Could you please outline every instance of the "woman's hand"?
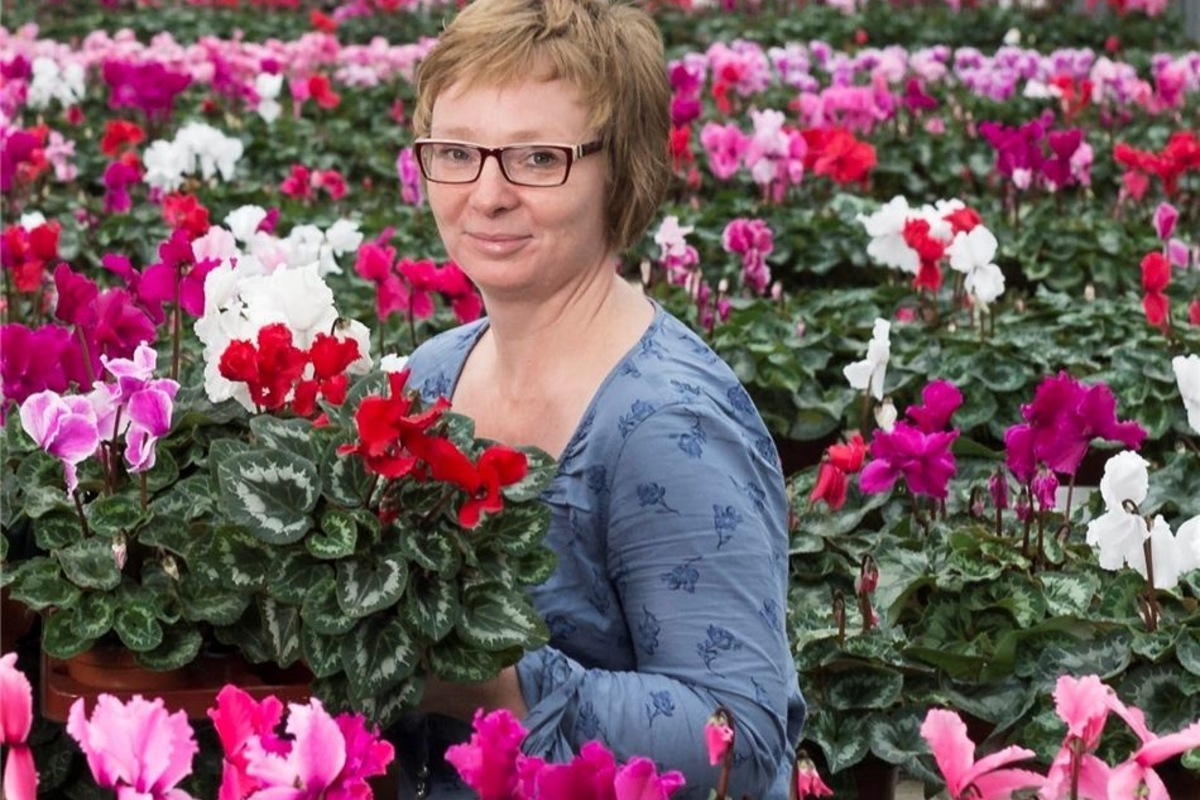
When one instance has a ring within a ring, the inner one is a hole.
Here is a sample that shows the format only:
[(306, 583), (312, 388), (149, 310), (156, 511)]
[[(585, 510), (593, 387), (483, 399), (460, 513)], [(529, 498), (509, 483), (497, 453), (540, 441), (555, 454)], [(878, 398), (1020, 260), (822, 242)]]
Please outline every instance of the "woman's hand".
[(507, 667), (494, 679), (480, 683), (457, 683), (445, 681), (432, 675), (426, 678), (425, 691), (418, 710), (425, 712), (440, 714), (469, 722), (473, 720), (476, 710), (482, 708), (486, 713), (505, 707), (519, 719), (523, 719), (528, 711), (520, 687), (515, 667)]

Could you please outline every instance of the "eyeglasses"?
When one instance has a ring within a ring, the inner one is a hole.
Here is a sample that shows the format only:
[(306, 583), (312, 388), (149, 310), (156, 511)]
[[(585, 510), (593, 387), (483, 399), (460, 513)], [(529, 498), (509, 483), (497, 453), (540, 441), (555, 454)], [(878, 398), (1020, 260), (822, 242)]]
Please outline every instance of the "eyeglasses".
[(534, 187), (550, 187), (563, 185), (568, 179), (572, 164), (577, 160), (600, 151), (604, 146), (600, 140), (577, 145), (537, 144), (523, 144), (494, 148), (488, 148), (469, 143), (449, 140), (421, 139), (414, 143), (416, 158), (425, 179), (433, 183), (454, 184), (468, 184), (477, 180), (482, 172), (484, 162), (490, 155), (495, 157), (506, 180), (513, 184)]

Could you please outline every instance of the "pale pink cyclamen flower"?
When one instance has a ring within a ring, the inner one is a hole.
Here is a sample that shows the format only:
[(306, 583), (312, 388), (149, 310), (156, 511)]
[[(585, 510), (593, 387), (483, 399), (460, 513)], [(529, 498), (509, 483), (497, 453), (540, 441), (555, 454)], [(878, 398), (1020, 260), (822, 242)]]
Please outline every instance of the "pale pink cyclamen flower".
[(737, 172), (741, 165), (742, 159), (749, 147), (750, 140), (733, 122), (723, 126), (714, 122), (709, 122), (701, 129), (700, 141), (708, 156), (708, 163), (713, 175), (722, 180), (728, 180)]
[(17, 653), (9, 653), (0, 658), (0, 746), (7, 749), (3, 779), (3, 796), (11, 800), (36, 800), (38, 776), (31, 751), (26, 742), (32, 725), (32, 688), (27, 677), (16, 667)]
[(119, 797), (136, 797), (142, 800), (191, 800), (191, 795), (177, 788), (177, 784), (192, 771), (192, 762), (198, 746), (185, 712), (169, 713), (160, 697), (150, 702), (137, 694), (125, 704), (107, 693), (97, 697), (90, 721), (86, 714), (83, 698), (77, 699), (70, 708), (66, 730), (76, 741), (86, 756), (88, 765), (98, 786), (116, 790)]
[(63, 463), (67, 494), (73, 494), (78, 484), (76, 465), (95, 453), (100, 441), (95, 411), (87, 398), (71, 395), (63, 397), (49, 389), (29, 396), (20, 407), (20, 417), (23, 428), (39, 447)]
[(1027, 770), (998, 768), (1014, 761), (1030, 758), (1036, 755), (1033, 751), (1017, 746), (1010, 746), (975, 761), (974, 756), (975, 743), (968, 737), (966, 725), (956, 713), (941, 709), (930, 709), (919, 731), (929, 745), (939, 769), (946, 782), (946, 788), (951, 800), (1007, 800), (1016, 789), (1039, 787), (1046, 781), (1043, 776)]

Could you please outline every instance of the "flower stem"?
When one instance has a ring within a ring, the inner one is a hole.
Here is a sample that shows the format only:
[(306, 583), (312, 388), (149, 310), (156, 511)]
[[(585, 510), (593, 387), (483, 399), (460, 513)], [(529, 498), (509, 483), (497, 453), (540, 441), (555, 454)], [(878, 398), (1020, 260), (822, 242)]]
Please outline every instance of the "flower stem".
[(141, 472), (139, 475), (139, 488), (141, 507), (144, 512), (148, 507), (148, 480), (145, 472)]
[(1148, 632), (1152, 633), (1157, 630), (1158, 608), (1154, 576), (1152, 549), (1152, 541), (1148, 536), (1143, 543), (1146, 566), (1146, 574), (1148, 586), (1148, 596), (1146, 620)]
[(77, 490), (72, 493), (72, 498), (74, 502), (81, 524), (82, 531), (85, 538), (90, 535), (86, 516)]
[(181, 319), (182, 315), (181, 302), (181, 284), (182, 280), (181, 269), (177, 267), (175, 271), (174, 300), (172, 327), (173, 348), (172, 353), (171, 380), (178, 380), (181, 356)]

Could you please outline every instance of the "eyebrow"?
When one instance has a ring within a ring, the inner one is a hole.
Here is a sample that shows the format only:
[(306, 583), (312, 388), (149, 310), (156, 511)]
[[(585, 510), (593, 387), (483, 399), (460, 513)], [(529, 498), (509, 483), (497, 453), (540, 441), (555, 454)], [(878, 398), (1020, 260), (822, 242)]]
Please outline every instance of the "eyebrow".
[[(430, 136), (434, 138), (445, 139), (451, 139), (466, 142), (479, 143), (475, 133), (472, 129), (463, 127), (454, 127), (443, 130), (438, 130), (436, 136), (432, 130)], [(556, 141), (560, 139), (553, 137), (548, 137), (534, 130), (522, 130), (513, 132), (506, 137), (512, 143), (535, 143), (541, 141)]]

